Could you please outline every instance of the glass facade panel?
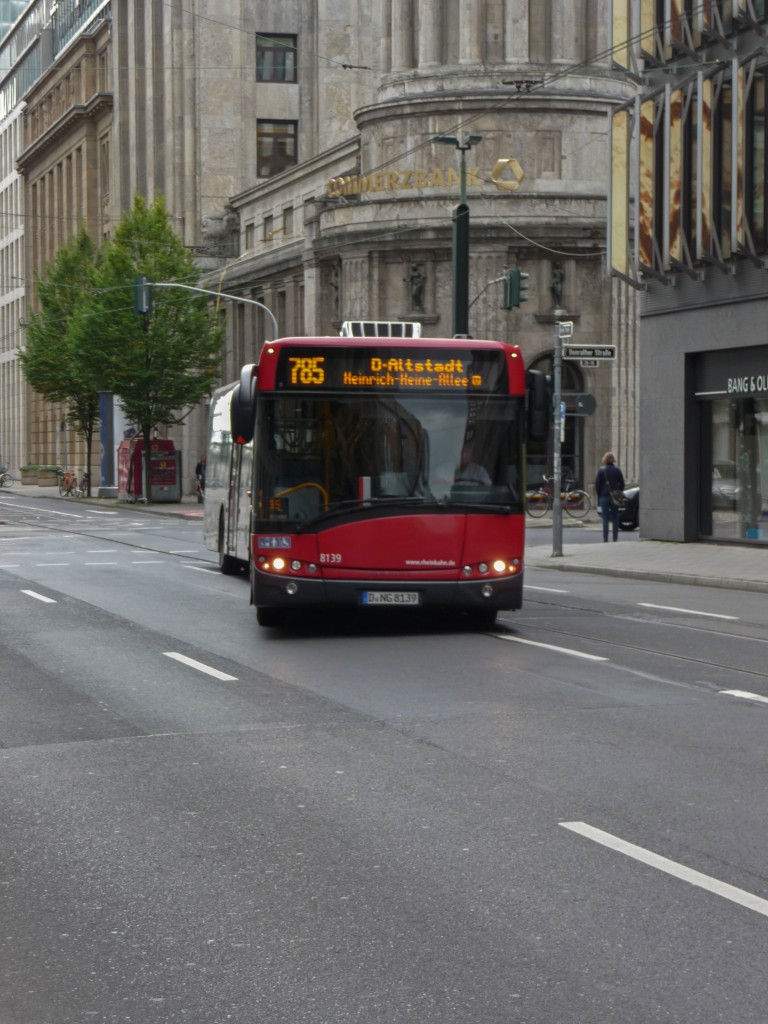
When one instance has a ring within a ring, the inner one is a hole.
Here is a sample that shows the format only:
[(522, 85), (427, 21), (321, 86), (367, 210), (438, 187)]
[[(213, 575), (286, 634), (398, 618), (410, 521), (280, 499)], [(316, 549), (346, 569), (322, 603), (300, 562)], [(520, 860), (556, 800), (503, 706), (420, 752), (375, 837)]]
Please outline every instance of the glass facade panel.
[[(760, 541), (768, 543), (768, 398), (721, 398), (708, 404), (707, 414), (712, 437), (711, 480), (711, 530), (705, 530), (714, 539)], [(707, 526), (710, 512), (705, 507), (703, 526)]]

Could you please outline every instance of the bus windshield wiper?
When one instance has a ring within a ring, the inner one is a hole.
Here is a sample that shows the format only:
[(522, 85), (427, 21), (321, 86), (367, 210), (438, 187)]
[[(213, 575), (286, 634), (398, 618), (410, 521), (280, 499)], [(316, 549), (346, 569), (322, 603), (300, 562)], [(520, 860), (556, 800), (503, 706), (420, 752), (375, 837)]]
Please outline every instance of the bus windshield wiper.
[(348, 499), (334, 503), (334, 506), (302, 522), (296, 532), (302, 532), (308, 527), (313, 527), (327, 520), (343, 516), (354, 510), (365, 511), (384, 507), (405, 505), (422, 507), (427, 506), (443, 507), (445, 503), (429, 496), (404, 495), (402, 496), (394, 496), (374, 497), (359, 499)]
[(418, 507), (422, 509), (438, 509), (442, 512), (458, 511), (463, 513), (482, 512), (492, 512), (506, 514), (511, 514), (513, 510), (512, 505), (505, 503), (482, 503), (458, 502), (426, 496), (410, 495), (412, 496), (390, 496), (361, 499), (349, 499), (335, 503), (334, 507), (322, 512), (302, 522), (295, 532), (300, 533), (321, 523), (347, 515), (356, 510), (362, 512), (390, 507)]

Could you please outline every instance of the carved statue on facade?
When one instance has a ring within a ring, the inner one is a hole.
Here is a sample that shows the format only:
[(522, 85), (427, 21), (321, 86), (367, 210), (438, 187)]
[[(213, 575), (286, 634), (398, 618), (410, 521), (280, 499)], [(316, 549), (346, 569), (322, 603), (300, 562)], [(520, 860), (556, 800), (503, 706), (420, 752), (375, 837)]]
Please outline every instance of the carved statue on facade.
[(550, 288), (552, 293), (554, 306), (556, 309), (562, 308), (565, 277), (565, 270), (559, 262), (552, 263), (552, 275)]
[(414, 311), (422, 312), (424, 309), (424, 287), (426, 280), (426, 275), (421, 264), (413, 263), (410, 268), (409, 279), (411, 290), (411, 304)]

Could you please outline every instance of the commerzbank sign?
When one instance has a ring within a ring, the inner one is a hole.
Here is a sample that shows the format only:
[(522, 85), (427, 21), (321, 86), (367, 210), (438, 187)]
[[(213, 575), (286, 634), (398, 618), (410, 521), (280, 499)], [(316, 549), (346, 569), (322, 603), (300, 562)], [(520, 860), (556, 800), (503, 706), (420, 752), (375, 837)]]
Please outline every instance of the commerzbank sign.
[[(446, 171), (436, 168), (399, 169), (341, 176), (331, 179), (327, 187), (327, 194), (331, 197), (428, 189), (457, 190), (461, 185), (459, 172), (452, 167)], [(497, 161), (489, 175), (491, 181), (500, 191), (512, 191), (518, 188), (524, 177), (524, 172), (515, 158), (502, 158)], [(482, 175), (479, 167), (466, 167), (466, 187), (484, 187), (487, 177)]]

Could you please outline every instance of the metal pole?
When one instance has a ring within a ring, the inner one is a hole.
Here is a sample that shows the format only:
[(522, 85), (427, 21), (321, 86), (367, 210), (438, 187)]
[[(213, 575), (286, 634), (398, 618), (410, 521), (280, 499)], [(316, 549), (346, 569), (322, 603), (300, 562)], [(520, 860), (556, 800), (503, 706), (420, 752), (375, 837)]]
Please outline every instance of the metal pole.
[(561, 485), (562, 474), (561, 455), (561, 438), (563, 417), (562, 402), (562, 345), (561, 326), (559, 321), (556, 325), (556, 332), (553, 367), (553, 424), (554, 428), (553, 447), (553, 489), (554, 493), (552, 507), (553, 512), (552, 557), (562, 556), (563, 552)]
[(254, 305), (262, 309), (270, 318), (272, 325), (275, 340), (279, 337), (278, 325), (275, 316), (269, 308), (260, 302), (237, 295), (175, 283), (157, 282), (150, 282), (152, 287), (163, 288), (176, 288), (194, 292), (201, 294), (205, 294), (221, 298), (229, 298), (239, 302)]

